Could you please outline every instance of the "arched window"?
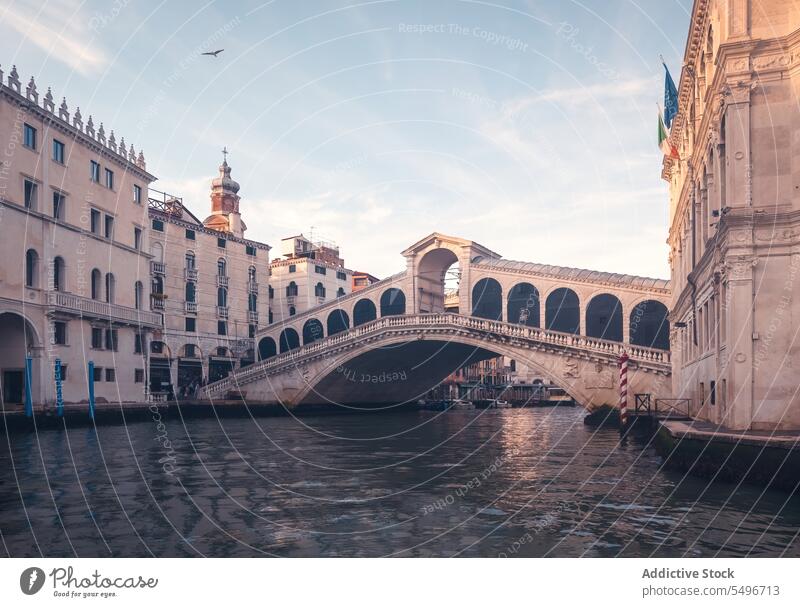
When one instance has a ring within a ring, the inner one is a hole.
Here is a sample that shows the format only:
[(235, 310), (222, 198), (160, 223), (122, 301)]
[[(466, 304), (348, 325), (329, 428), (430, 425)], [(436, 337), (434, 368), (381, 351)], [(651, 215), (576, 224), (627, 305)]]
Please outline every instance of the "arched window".
[(230, 354), (227, 348), (223, 347), (217, 347), (215, 351), (216, 352), (216, 356), (221, 357), (230, 357)]
[(377, 316), (375, 303), (368, 299), (361, 299), (355, 304), (353, 311), (353, 326), (359, 326), (368, 322), (375, 320)]
[(381, 294), (380, 303), (380, 307), (381, 317), (392, 315), (401, 315), (405, 314), (405, 306), (406, 302), (404, 293), (399, 289), (395, 288), (389, 288)]
[(58, 256), (53, 259), (53, 289), (56, 291), (64, 291), (66, 288), (65, 263), (62, 257)]
[(306, 345), (323, 338), (324, 336), (322, 323), (318, 320), (313, 318), (306, 321), (303, 327), (303, 344)]
[(590, 301), (586, 309), (586, 336), (621, 342), (623, 337), (623, 326), (622, 307), (618, 298), (610, 294), (599, 294)]
[(472, 292), (472, 316), (493, 320), (502, 320), (502, 289), (499, 283), (493, 278), (483, 278), (474, 285)]
[(260, 360), (265, 360), (274, 356), (277, 354), (277, 349), (275, 341), (271, 338), (265, 337), (259, 341), (258, 350)]
[(106, 300), (107, 303), (114, 303), (115, 299), (115, 276), (111, 273), (107, 273), (105, 278)]
[(218, 271), (218, 275), (221, 276), (226, 276), (226, 262), (224, 258), (220, 258), (217, 263)]
[(326, 290), (325, 289), (324, 285), (320, 282), (318, 282), (315, 287), (315, 296), (318, 297), (325, 297)]
[(223, 287), (219, 287), (217, 293), (217, 306), (222, 308), (227, 307), (227, 289)]
[(195, 255), (193, 251), (187, 251), (185, 257), (186, 269), (191, 270), (196, 269), (196, 260)]
[(279, 346), (280, 354), (299, 347), (299, 337), (297, 333), (294, 329), (288, 328), (282, 331), (279, 338)]
[(164, 262), (163, 261), (163, 247), (160, 243), (154, 242), (151, 246), (151, 253), (153, 257), (153, 261), (160, 263)]
[(27, 287), (35, 288), (38, 283), (38, 255), (36, 251), (30, 248), (26, 253), (25, 272), (25, 283)]
[(196, 301), (196, 286), (194, 282), (186, 282), (185, 287), (185, 301), (191, 303)]
[(164, 291), (163, 288), (163, 280), (160, 276), (156, 276), (152, 278), (151, 287), (151, 293), (157, 295), (162, 295)]
[(297, 296), (298, 294), (298, 289), (297, 284), (293, 281), (292, 280), (286, 288), (286, 295), (287, 297), (292, 296)]
[(570, 289), (566, 288), (558, 288), (551, 292), (548, 296), (545, 303), (545, 329), (569, 333), (578, 334), (580, 329), (580, 306), (578, 297), (576, 293)]
[(337, 298), (345, 295), (345, 291), (343, 287), (339, 287), (337, 291)]
[(294, 316), (296, 313), (296, 309), (294, 306), (290, 306), (288, 311), (289, 315), (290, 316)]
[(136, 309), (141, 309), (142, 305), (143, 291), (143, 285), (141, 281), (136, 281), (134, 287), (134, 296), (135, 294), (134, 300)]
[(349, 318), (347, 314), (344, 310), (337, 309), (329, 314), (327, 320), (327, 332), (329, 336), (345, 331), (349, 329)]
[(248, 269), (248, 278), (249, 282), (255, 283), (256, 281), (256, 270), (255, 266), (250, 266)]
[(97, 269), (93, 269), (91, 273), (91, 298), (97, 300), (101, 299), (101, 287), (102, 277), (101, 272)]
[(668, 311), (665, 305), (655, 300), (646, 300), (636, 305), (633, 309), (630, 316), (630, 344), (670, 350), (669, 337)]
[(539, 292), (534, 286), (528, 283), (519, 283), (511, 289), (508, 296), (507, 311), (507, 318), (508, 322), (521, 324), (533, 327), (540, 327), (540, 311)]

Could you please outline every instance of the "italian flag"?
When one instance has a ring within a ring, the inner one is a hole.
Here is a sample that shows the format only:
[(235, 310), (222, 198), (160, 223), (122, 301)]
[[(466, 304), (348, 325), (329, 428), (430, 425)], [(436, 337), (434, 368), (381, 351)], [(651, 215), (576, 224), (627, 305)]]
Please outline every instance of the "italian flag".
[(660, 110), (659, 108), (658, 119), (658, 144), (663, 154), (670, 158), (679, 159), (679, 155), (676, 148), (669, 143), (669, 136)]

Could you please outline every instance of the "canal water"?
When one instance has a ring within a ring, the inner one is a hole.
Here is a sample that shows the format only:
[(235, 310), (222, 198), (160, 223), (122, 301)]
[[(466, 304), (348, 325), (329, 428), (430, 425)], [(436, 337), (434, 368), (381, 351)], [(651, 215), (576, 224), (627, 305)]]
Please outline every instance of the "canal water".
[(664, 470), (653, 448), (631, 441), (621, 446), (616, 431), (586, 428), (579, 407), (448, 412), (408, 412), (292, 418), (157, 420), (129, 424), (12, 434), (0, 455), (0, 527), (3, 553), (12, 556), (304, 556), (800, 556), (800, 499), (757, 487), (707, 481)]

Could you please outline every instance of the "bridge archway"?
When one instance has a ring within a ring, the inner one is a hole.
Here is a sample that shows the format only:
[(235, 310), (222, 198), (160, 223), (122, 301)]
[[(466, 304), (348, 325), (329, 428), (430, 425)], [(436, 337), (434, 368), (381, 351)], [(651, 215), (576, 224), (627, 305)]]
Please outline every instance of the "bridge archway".
[(374, 302), (366, 298), (358, 301), (353, 308), (353, 326), (356, 327), (372, 321), (377, 318), (377, 311)]
[(279, 339), (279, 351), (282, 353), (292, 350), (300, 346), (300, 342), (298, 332), (291, 328), (286, 328), (281, 333)]
[(532, 327), (540, 327), (540, 299), (538, 289), (530, 283), (523, 282), (517, 284), (509, 291), (507, 305), (507, 318), (508, 322), (521, 324)]
[(616, 296), (606, 293), (601, 293), (592, 298), (586, 308), (586, 327), (585, 332), (587, 336), (621, 342), (623, 338), (623, 323), (622, 304)]
[(458, 256), (450, 248), (438, 248), (428, 251), (420, 260), (417, 267), (418, 310), (421, 313), (440, 313), (444, 311), (445, 305), (445, 284), (448, 273), (453, 266), (459, 263)]
[(350, 327), (350, 321), (346, 312), (340, 309), (336, 309), (329, 314), (326, 321), (327, 327), (327, 335), (329, 336), (348, 330)]
[(403, 315), (406, 311), (406, 300), (405, 295), (402, 290), (392, 287), (383, 292), (380, 299), (380, 307), (381, 317), (395, 315)]
[(311, 318), (304, 323), (302, 331), (303, 335), (303, 345), (307, 345), (323, 338), (324, 336), (323, 324), (317, 318)]
[(670, 350), (668, 311), (664, 304), (655, 300), (646, 300), (636, 304), (631, 312), (629, 322), (630, 322), (630, 344)]
[(580, 302), (576, 293), (571, 289), (565, 287), (561, 287), (554, 290), (548, 295), (545, 304), (545, 317), (546, 329), (568, 333), (578, 334), (580, 330)]
[(493, 320), (502, 320), (502, 288), (499, 282), (493, 278), (485, 277), (476, 282), (472, 290), (472, 316)]
[(268, 337), (264, 337), (259, 341), (258, 348), (259, 360), (265, 360), (269, 358), (273, 357), (277, 355), (277, 347), (275, 342), (272, 338)]

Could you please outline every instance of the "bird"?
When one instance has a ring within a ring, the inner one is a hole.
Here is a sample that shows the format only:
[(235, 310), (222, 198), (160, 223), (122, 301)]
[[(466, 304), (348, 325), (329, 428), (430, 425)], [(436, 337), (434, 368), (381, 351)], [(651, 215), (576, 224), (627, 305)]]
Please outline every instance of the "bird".
[(202, 55), (206, 55), (215, 57), (215, 59), (218, 55), (220, 53), (224, 51), (224, 49), (219, 49), (219, 50), (208, 52), (201, 53)]

